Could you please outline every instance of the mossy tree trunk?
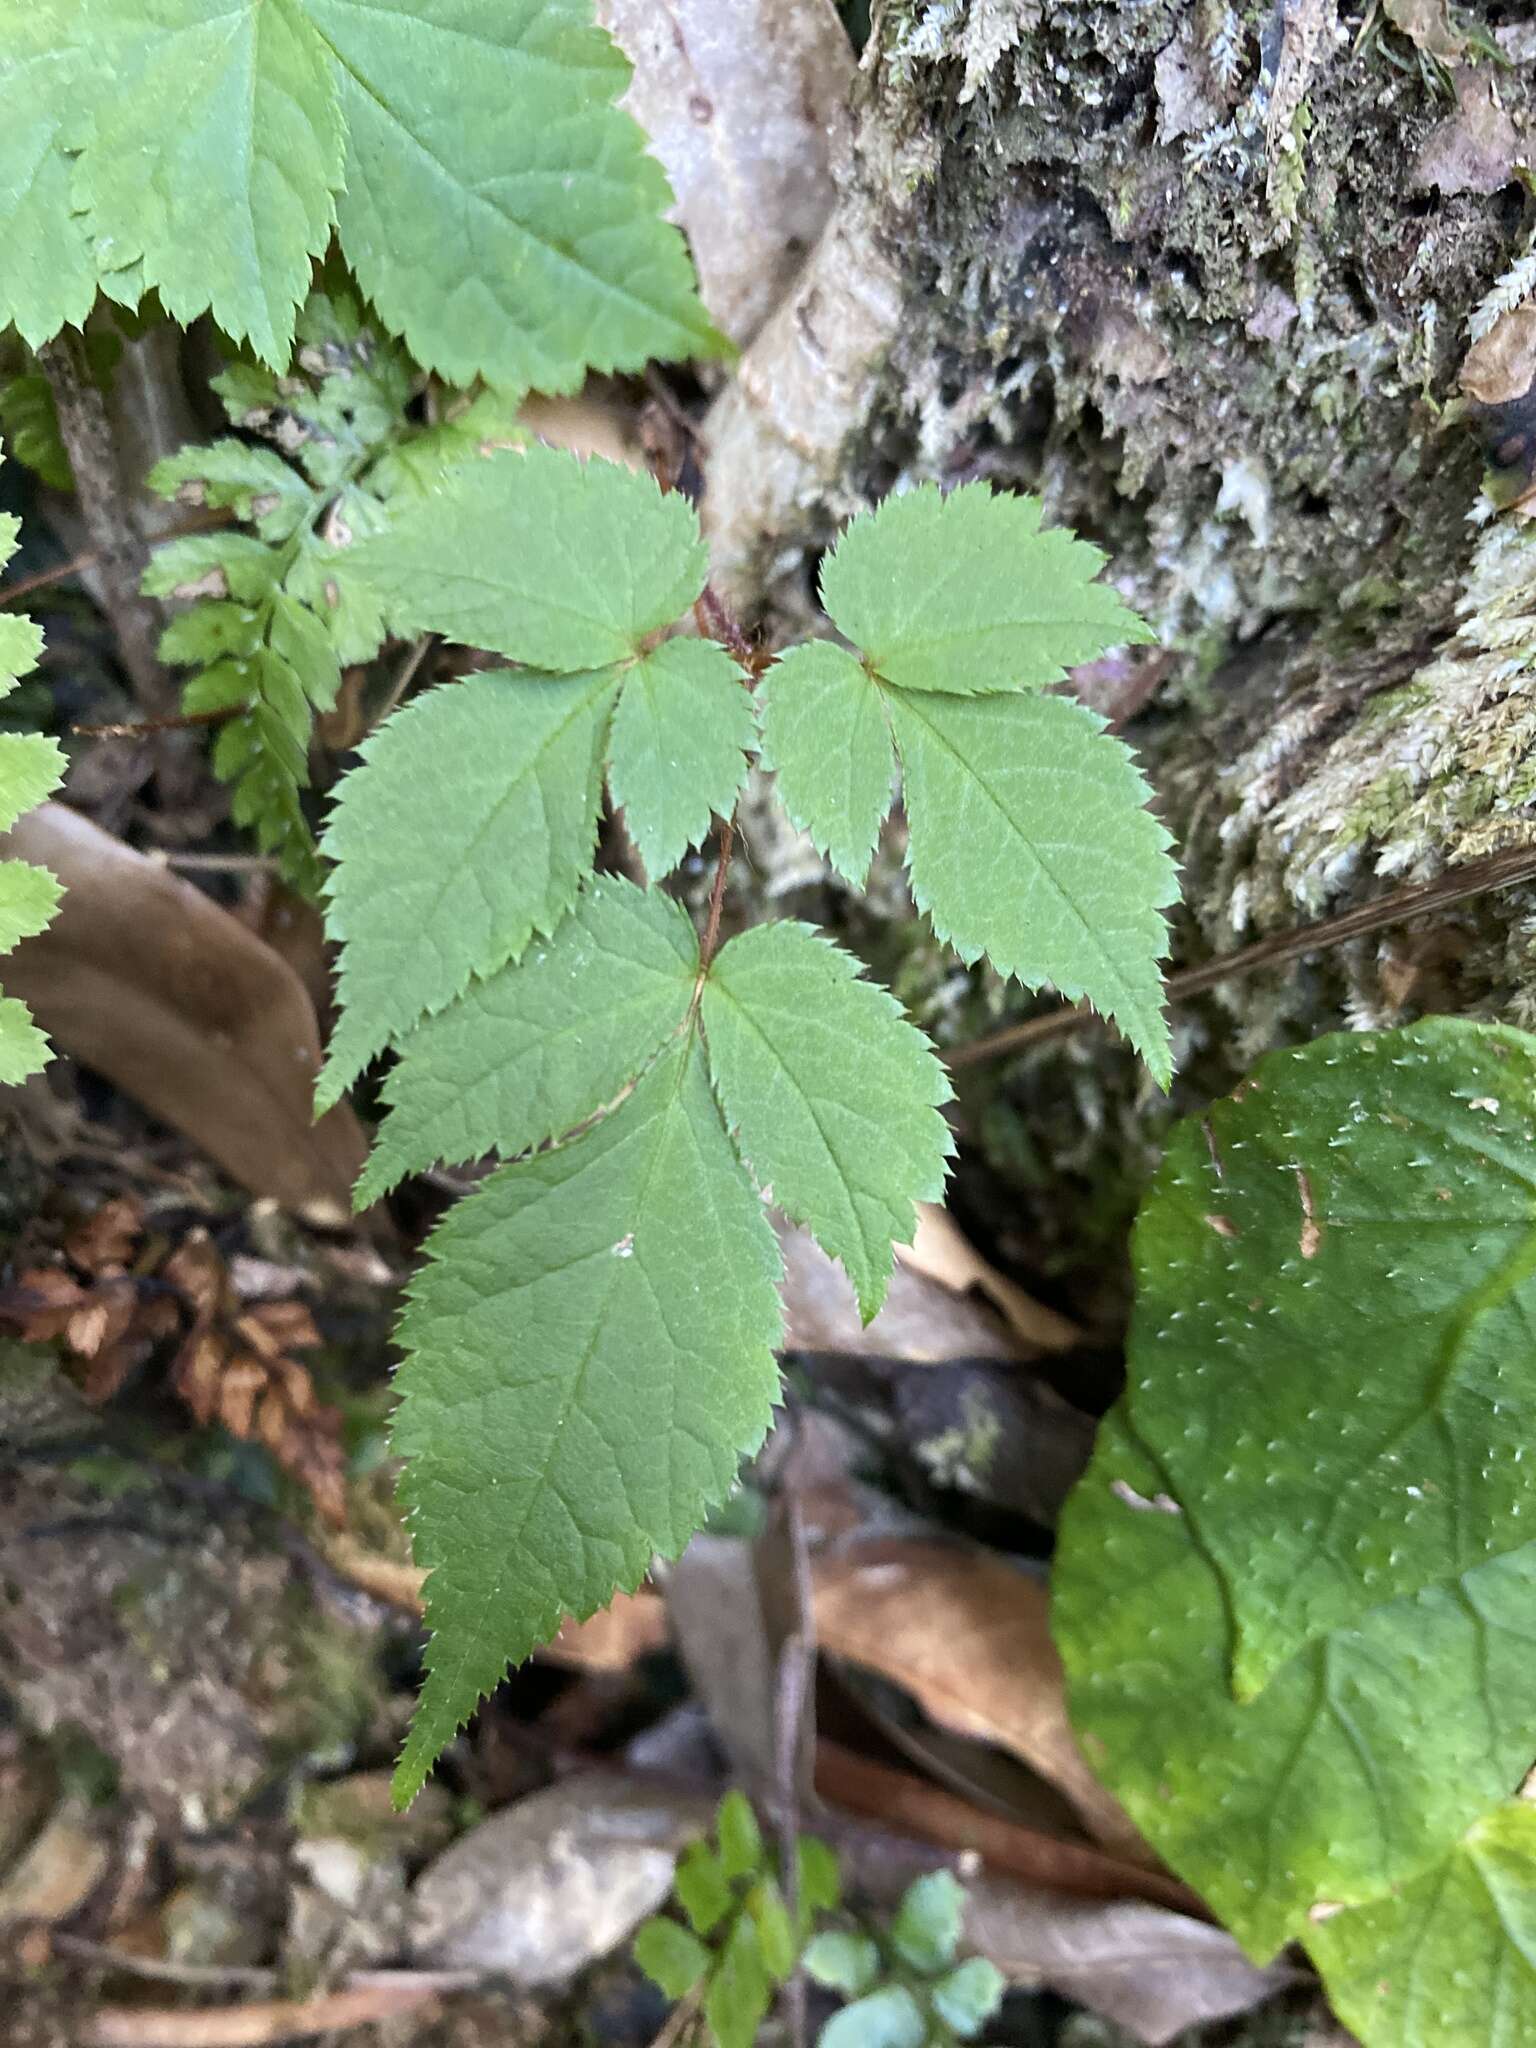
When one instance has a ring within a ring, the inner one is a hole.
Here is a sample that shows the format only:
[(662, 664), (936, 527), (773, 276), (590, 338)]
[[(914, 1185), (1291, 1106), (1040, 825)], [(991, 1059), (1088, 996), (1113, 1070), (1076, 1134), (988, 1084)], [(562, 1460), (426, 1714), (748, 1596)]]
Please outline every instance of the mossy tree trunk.
[[(813, 554), (850, 508), (905, 478), (981, 478), (1042, 493), (1050, 515), (1103, 544), (1120, 587), (1160, 629), (1163, 651), (1098, 667), (1083, 683), (1139, 747), (1184, 854), (1186, 899), (1175, 956), (1199, 960), (1536, 834), (1536, 546), (1514, 497), (1527, 478), (1519, 403), (1491, 413), (1461, 396), (1468, 346), (1536, 281), (1530, 171), (1536, 160), (1536, 38), (1522, 0), (1447, 10), (1435, 0), (1299, 0), (1243, 9), (1197, 0), (889, 0), (877, 9), (838, 211), (795, 296), (758, 341), (712, 423), (711, 511), (722, 569), (741, 601), (792, 616), (806, 611)], [(1486, 898), (1428, 927), (1396, 927), (1304, 967), (1228, 985), (1217, 1003), (1179, 1013), (1189, 1099), (1223, 1084), (1264, 1045), (1349, 1021), (1395, 1021), (1423, 1008), (1487, 1009), (1536, 1023), (1535, 895), (1525, 888)], [(1023, 1062), (971, 1098), (975, 1124), (1016, 1182), (1057, 1181), (1065, 1163), (1099, 1185), (1133, 1185), (1158, 1131), (1100, 1042)], [(1536, 369), (1536, 340), (1508, 321), (1491, 342), (1498, 396), (1518, 399)], [(949, 1024), (973, 1032), (1005, 999), (973, 986)], [(1504, 466), (1487, 491), (1490, 441)]]

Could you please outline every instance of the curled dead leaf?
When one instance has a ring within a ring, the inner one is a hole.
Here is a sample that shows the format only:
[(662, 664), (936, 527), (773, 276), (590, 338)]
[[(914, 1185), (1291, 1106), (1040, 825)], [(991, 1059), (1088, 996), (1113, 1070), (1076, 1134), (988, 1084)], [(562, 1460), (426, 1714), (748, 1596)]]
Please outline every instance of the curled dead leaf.
[(313, 1007), (294, 971), (238, 921), (194, 887), (61, 804), (47, 803), (28, 814), (0, 842), (0, 851), (50, 869), (64, 883), (64, 901), (54, 923), (7, 958), (6, 989), (26, 1001), (56, 1044), (192, 1139), (222, 1168), (254, 1193), (276, 1199), (316, 1225), (338, 1227), (350, 1216), (350, 1192), (368, 1149), (361, 1127), (345, 1104), (314, 1123), (311, 1098), (321, 1052)]
[(924, 1540), (882, 1539), (851, 1544), (812, 1561), (815, 1616), (821, 1648), (886, 1677), (909, 1692), (933, 1721), (957, 1733), (996, 1744), (1022, 1759), (1067, 1798), (1091, 1834), (1117, 1854), (1146, 1864), (1156, 1861), (1129, 1818), (1089, 1770), (1072, 1732), (1065, 1704), (1063, 1675), (1050, 1631), (1046, 1585), (981, 1547)]

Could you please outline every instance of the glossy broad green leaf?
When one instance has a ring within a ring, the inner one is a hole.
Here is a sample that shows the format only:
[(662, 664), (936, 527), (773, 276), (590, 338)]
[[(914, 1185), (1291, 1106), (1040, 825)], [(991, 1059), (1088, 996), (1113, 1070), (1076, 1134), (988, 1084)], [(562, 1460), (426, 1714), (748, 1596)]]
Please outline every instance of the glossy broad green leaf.
[(338, 982), (343, 1011), (316, 1094), (322, 1108), (337, 1100), (372, 1055), (463, 992), (472, 975), (487, 976), (520, 955), (534, 933), (552, 934), (592, 866), (607, 728), (617, 686), (610, 671), (567, 677), (492, 673), (426, 692), (389, 720), (361, 749), (362, 765), (342, 781), (323, 846), (334, 865), (327, 928), (341, 946)]
[(912, 887), (918, 905), (968, 962), (985, 954), (994, 967), (1034, 988), (1049, 983), (1070, 998), (1084, 997), (1122, 1029), (1163, 1085), (1171, 1076), (1171, 1054), (1158, 963), (1167, 943), (1163, 909), (1178, 893), (1167, 833), (1145, 806), (1149, 791), (1128, 749), (1105, 733), (1100, 718), (1076, 702), (1053, 696), (962, 697), (890, 691), (887, 699), (904, 775)]
[(503, 1169), (452, 1212), (433, 1236), (399, 1333), (405, 1354), (395, 1434), (417, 1559), (428, 1568), (428, 1678), (395, 1783), (407, 1799), (478, 1699), (570, 1613), (583, 1618), (641, 1578), (655, 1552), (676, 1555), (765, 1433), (777, 1387), (779, 1257), (765, 1211), (736, 1159), (708, 1086), (699, 1048), (683, 1043), (660, 1060), (621, 1107), (579, 1140)]
[(969, 484), (945, 494), (932, 484), (887, 498), (875, 512), (854, 521), (821, 569), (823, 606), (843, 634), (857, 645), (874, 672), (899, 689), (970, 694), (1046, 685), (1111, 647), (1154, 637), (1099, 575), (1106, 557), (1064, 529), (1042, 529), (1040, 501)]
[(927, 1042), (888, 992), (861, 979), (855, 959), (802, 924), (784, 922), (755, 928), (725, 946), (711, 967), (701, 1004), (711, 1069), (725, 1113), (759, 1181), (782, 1209), (810, 1228), (827, 1253), (843, 1261), (867, 1323), (881, 1306), (892, 1270), (893, 1242), (909, 1242), (916, 1224), (914, 1204), (941, 1196), (952, 1139), (939, 1108), (951, 1095), (946, 1073)]
[(98, 0), (90, 12), (112, 88), (97, 93), (74, 174), (73, 195), (93, 242), (96, 265), (103, 274), (135, 266), (143, 288), (155, 288), (166, 311), (184, 325), (209, 310), (222, 328), (279, 370), (287, 367), (297, 306), (307, 293), (312, 263), (329, 241), (346, 148), (334, 66), (297, 0)]
[(651, 478), (597, 458), (585, 464), (562, 452), (535, 445), (523, 453), (508, 451), (455, 471), (444, 491), (403, 507), (386, 531), (345, 551), (348, 570), (372, 583), (397, 631), (433, 631), (550, 672), (571, 672), (633, 657), (647, 636), (674, 623), (701, 593), (708, 564), (695, 513), (681, 495), (663, 495)]
[(747, 774), (756, 732), (753, 704), (744, 675), (724, 649), (712, 641), (682, 638), (665, 642), (628, 671), (611, 730), (609, 785), (650, 877), (658, 881), (678, 865), (687, 849), (704, 841), (714, 814), (730, 818)]
[(768, 671), (759, 688), (763, 765), (776, 771), (778, 797), (789, 817), (854, 889), (863, 888), (881, 825), (891, 806), (896, 767), (881, 693), (856, 658), (830, 641), (816, 641), (791, 649)]
[(698, 950), (692, 926), (680, 906), (659, 892), (644, 892), (618, 876), (594, 882), (551, 938), (535, 946), (521, 961), (469, 986), (462, 996), (408, 1034), (382, 1092), (391, 1107), (357, 1191), (359, 1207), (375, 1200), (404, 1175), (442, 1161), (458, 1164), (497, 1150), (509, 1157), (561, 1135), (609, 1103), (685, 1019), (697, 974)]
[(712, 353), (719, 347), (698, 302), (683, 238), (662, 219), (672, 201), (666, 179), (631, 118), (611, 104), (628, 82), (628, 65), (607, 36), (594, 27), (587, 0), (319, 0), (305, 0), (306, 12), (333, 52), (349, 140), (339, 223), (343, 250), (369, 297), (419, 361), (461, 387), (482, 376), (495, 385), (558, 392), (576, 389), (588, 370), (638, 369), (649, 359)]
[(1116, 1409), (1102, 1427), (1094, 1459), (1063, 1517), (1053, 1578), (1053, 1627), (1068, 1675), (1071, 1714), (1088, 1758), (1164, 1858), (1204, 1896), (1257, 1960), (1266, 1960), (1289, 1939), (1309, 1940), (1334, 1906), (1366, 1904), (1435, 1865), (1475, 1821), (1517, 1787), (1533, 1756), (1530, 1619), (1536, 1594), (1536, 1545), (1480, 1567), (1461, 1578), (1383, 1607), (1304, 1650), (1246, 1705), (1231, 1696), (1229, 1613), (1221, 1581), (1157, 1464)]
[(1510, 1801), (1476, 1826), (1440, 1866), (1373, 1905), (1329, 1916), (1313, 1930), (1309, 1943), (1337, 2014), (1369, 2048), (1512, 2048), (1536, 2038), (1536, 1804)]
[(1257, 1693), (1301, 1646), (1397, 1596), (1445, 1581), (1536, 1538), (1530, 1458), (1536, 1457), (1536, 1371), (1529, 1362), (1536, 1287), (1536, 1039), (1464, 1020), (1434, 1019), (1400, 1032), (1335, 1036), (1265, 1058), (1239, 1091), (1175, 1137), (1138, 1226), (1131, 1416), (1226, 1584), (1234, 1621), (1233, 1682), (1240, 1697)]

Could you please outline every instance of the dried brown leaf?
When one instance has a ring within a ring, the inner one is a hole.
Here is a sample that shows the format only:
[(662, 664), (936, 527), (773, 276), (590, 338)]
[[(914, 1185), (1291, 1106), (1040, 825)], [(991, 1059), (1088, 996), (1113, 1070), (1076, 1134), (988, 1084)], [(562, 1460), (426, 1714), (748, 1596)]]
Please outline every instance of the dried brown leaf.
[(1207, 1922), (1139, 1900), (1093, 1903), (1045, 1894), (1025, 1885), (984, 1875), (968, 1887), (963, 1937), (969, 1946), (992, 1961), (1016, 1986), (1045, 1986), (1117, 2023), (1150, 2048), (1158, 2048), (1193, 2027), (1229, 2018), (1263, 2004), (1297, 1980), (1299, 1973), (1283, 1962), (1263, 1969), (1250, 1962), (1230, 1935)]
[(947, 1210), (935, 1204), (919, 1204), (916, 1232), (911, 1246), (897, 1246), (897, 1258), (904, 1269), (938, 1283), (959, 1296), (976, 1289), (999, 1312), (1026, 1349), (1051, 1353), (1063, 1353), (1082, 1341), (1082, 1332), (1073, 1322), (1033, 1298), (984, 1259), (957, 1226)]
[(1448, 63), (1453, 63), (1465, 53), (1467, 45), (1466, 37), (1454, 27), (1448, 0), (1384, 0), (1384, 11), (1388, 19), (1421, 50)]
[(191, 885), (59, 803), (32, 810), (0, 844), (0, 852), (45, 866), (65, 884), (61, 912), (46, 932), (27, 940), (7, 960), (6, 989), (28, 1003), (55, 1043), (198, 1143), (224, 1170), (258, 1195), (274, 1198), (315, 1223), (338, 1226), (350, 1215), (350, 1192), (367, 1150), (356, 1116), (345, 1105), (312, 1122), (312, 1089), (321, 1054), (313, 1007), (293, 971), (238, 921)]
[(143, 1209), (137, 1201), (127, 1196), (106, 1200), (87, 1218), (73, 1228), (66, 1237), (63, 1248), (68, 1259), (81, 1272), (91, 1275), (128, 1267), (144, 1230)]
[(1050, 1633), (1046, 1585), (978, 1546), (890, 1538), (851, 1545), (813, 1561), (816, 1622), (822, 1649), (889, 1678), (910, 1693), (932, 1720), (954, 1732), (997, 1744), (1028, 1764), (1067, 1797), (1090, 1832), (1119, 1855), (1150, 1863), (1155, 1860), (1128, 1817), (1089, 1770), (1073, 1734), (1066, 1710), (1062, 1670)]

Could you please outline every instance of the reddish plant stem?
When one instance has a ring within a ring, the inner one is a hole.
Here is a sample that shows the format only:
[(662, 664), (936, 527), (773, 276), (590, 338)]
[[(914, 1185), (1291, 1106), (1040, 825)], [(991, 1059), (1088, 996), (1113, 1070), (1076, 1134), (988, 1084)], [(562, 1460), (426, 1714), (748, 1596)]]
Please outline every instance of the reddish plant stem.
[(78, 724), (71, 727), (71, 732), (77, 737), (137, 739), (220, 724), (240, 714), (243, 707), (234, 706), (192, 714), (178, 714), (138, 721), (98, 724)]
[(735, 843), (735, 815), (722, 823), (716, 869), (709, 905), (705, 931), (701, 945), (699, 978), (700, 988), (718, 949), (728, 874)]
[(721, 644), (755, 680), (767, 665), (766, 653), (754, 645), (744, 629), (710, 586), (706, 585), (694, 605), (695, 617), (703, 634)]

